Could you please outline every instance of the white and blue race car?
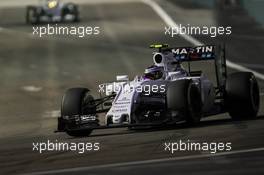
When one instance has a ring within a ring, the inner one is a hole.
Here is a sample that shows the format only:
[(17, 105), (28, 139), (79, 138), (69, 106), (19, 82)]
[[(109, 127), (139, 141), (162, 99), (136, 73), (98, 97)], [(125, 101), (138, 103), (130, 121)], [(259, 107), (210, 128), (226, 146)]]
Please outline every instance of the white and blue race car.
[[(72, 136), (88, 136), (95, 129), (101, 129), (123, 127), (133, 128), (144, 127), (165, 126), (185, 121), (189, 124), (198, 124), (201, 118), (222, 113), (228, 112), (233, 119), (256, 118), (259, 108), (259, 89), (257, 81), (252, 72), (238, 72), (227, 75), (225, 56), (225, 51), (223, 47), (217, 47), (210, 45), (194, 47), (188, 47), (170, 48), (165, 44), (159, 44), (150, 46), (159, 50), (153, 54), (153, 65), (147, 68), (142, 76), (137, 76), (130, 82), (127, 75), (117, 76), (117, 82), (101, 84), (99, 91), (102, 97), (98, 99), (94, 99), (87, 88), (70, 88), (65, 94), (62, 101), (61, 111), (61, 115), (58, 119), (58, 127), (57, 132), (65, 132)], [(216, 85), (201, 71), (191, 71), (190, 62), (197, 61), (208, 61), (214, 60), (216, 79)], [(98, 116), (99, 113), (105, 113), (105, 124), (100, 126)], [(188, 69), (184, 69), (182, 65), (183, 61), (188, 63)], [(104, 97), (101, 93), (105, 93)]]
[(79, 12), (78, 7), (76, 4), (70, 3), (63, 3), (58, 0), (43, 0), (40, 4), (39, 6), (27, 6), (26, 13), (26, 23), (29, 24), (34, 24), (56, 22), (77, 22), (80, 20), (79, 17)]

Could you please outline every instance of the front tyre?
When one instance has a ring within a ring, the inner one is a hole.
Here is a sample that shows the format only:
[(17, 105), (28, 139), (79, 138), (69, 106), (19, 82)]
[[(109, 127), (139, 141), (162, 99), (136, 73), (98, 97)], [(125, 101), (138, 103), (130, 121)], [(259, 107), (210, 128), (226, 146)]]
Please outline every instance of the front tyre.
[(249, 72), (239, 72), (231, 74), (227, 77), (226, 84), (225, 102), (227, 109), (227, 110), (232, 118), (233, 119), (237, 120), (244, 119), (252, 119), (256, 118), (259, 108), (259, 99), (260, 101), (259, 93), (259, 89), (257, 81), (253, 73)]
[[(62, 117), (67, 116), (69, 116), (68, 117), (77, 115), (78, 116), (82, 115), (95, 114), (96, 112), (96, 108), (94, 104), (94, 100), (92, 96), (88, 94), (89, 90), (85, 88), (72, 88), (68, 90), (67, 91), (63, 97), (61, 109), (61, 115)], [(82, 130), (75, 129), (75, 127), (79, 128), (73, 124), (73, 126), (69, 126), (69, 122), (65, 121), (65, 130), (68, 135), (73, 136), (79, 137), (84, 136), (88, 136), (92, 133), (92, 129), (88, 129)], [(93, 126), (98, 123), (91, 123), (91, 126)]]

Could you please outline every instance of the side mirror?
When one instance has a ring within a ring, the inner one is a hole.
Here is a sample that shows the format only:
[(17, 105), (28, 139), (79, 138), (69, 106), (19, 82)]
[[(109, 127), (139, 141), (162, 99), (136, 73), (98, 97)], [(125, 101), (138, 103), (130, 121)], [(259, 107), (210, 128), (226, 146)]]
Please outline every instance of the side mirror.
[(117, 77), (116, 75), (116, 80), (119, 81), (129, 81), (129, 79), (128, 75), (118, 75)]

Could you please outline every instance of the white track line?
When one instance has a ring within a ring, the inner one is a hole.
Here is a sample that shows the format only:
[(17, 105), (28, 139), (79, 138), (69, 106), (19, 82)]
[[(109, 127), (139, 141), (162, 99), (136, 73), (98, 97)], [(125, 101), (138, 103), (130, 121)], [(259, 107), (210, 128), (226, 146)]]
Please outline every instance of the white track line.
[(30, 92), (39, 92), (44, 89), (41, 87), (36, 86), (32, 85), (28, 85), (30, 86), (24, 86), (21, 88), (25, 91)]
[(117, 163), (101, 165), (96, 166), (80, 167), (64, 169), (56, 170), (44, 171), (40, 172), (36, 172), (24, 174), (22, 175), (34, 175), (53, 174), (59, 173), (76, 172), (85, 171), (98, 169), (105, 168), (110, 168), (124, 166), (128, 166), (141, 165), (155, 163), (171, 162), (172, 161), (187, 160), (205, 158), (209, 158), (219, 156), (236, 155), (234, 154), (248, 153), (255, 152), (264, 151), (264, 147), (260, 147), (260, 148), (249, 149), (233, 151), (228, 152), (224, 152), (213, 154), (206, 154), (194, 155), (178, 157), (169, 158), (155, 159), (140, 161), (136, 161), (121, 163)]
[(245, 67), (241, 65), (235, 63), (228, 60), (226, 60), (226, 65), (231, 68), (242, 71), (251, 72), (258, 78), (262, 80), (264, 80), (264, 75), (258, 72), (251, 69)]
[(239, 64), (244, 66), (253, 68), (258, 69), (264, 69), (264, 65), (260, 64), (254, 64), (246, 63), (242, 63), (240, 62)]
[[(151, 0), (142, 0), (142, 2), (151, 7), (161, 18), (167, 25), (171, 27), (180, 29), (179, 27), (171, 17), (163, 10), (161, 6), (158, 5), (155, 1)], [(252, 72), (258, 78), (262, 80), (264, 80), (264, 75), (260, 73), (250, 69), (243, 66), (230, 61), (231, 60), (226, 60), (226, 63), (228, 67), (241, 71)], [(205, 45), (202, 42), (187, 34), (181, 34), (183, 35), (179, 35), (183, 38), (194, 45)]]

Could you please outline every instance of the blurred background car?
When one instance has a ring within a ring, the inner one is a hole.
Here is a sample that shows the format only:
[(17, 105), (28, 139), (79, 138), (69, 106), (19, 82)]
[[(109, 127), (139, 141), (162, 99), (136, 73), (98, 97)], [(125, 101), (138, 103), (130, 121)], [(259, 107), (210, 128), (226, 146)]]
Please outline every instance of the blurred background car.
[(39, 6), (27, 6), (26, 11), (26, 23), (31, 24), (36, 24), (44, 22), (64, 22), (68, 21), (75, 22), (79, 21), (79, 12), (78, 7), (76, 4), (70, 3), (63, 3), (59, 1), (61, 0), (42, 0)]

